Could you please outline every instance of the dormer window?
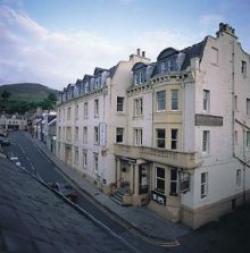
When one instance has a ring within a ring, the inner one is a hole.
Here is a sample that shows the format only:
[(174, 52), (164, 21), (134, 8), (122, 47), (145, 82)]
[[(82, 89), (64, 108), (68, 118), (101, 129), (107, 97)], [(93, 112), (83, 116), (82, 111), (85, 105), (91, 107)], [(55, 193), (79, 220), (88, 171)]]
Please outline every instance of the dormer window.
[(165, 62), (161, 62), (160, 65), (160, 73), (165, 73), (166, 71), (166, 63)]
[(143, 84), (146, 80), (144, 71), (142, 70), (143, 71), (139, 71), (135, 73), (134, 74), (134, 85), (138, 85)]
[(85, 86), (85, 93), (88, 93), (89, 89), (89, 83), (86, 83)]

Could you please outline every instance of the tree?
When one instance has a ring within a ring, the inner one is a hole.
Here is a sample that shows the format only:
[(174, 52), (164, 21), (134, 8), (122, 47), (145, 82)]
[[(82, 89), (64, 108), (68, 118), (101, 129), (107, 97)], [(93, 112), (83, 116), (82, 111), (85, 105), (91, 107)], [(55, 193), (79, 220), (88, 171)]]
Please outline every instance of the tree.
[(57, 98), (55, 94), (54, 93), (50, 93), (47, 98), (49, 100), (55, 102), (57, 101)]
[(11, 93), (6, 90), (3, 90), (3, 91), (1, 95), (2, 99), (5, 101), (7, 101), (11, 95)]

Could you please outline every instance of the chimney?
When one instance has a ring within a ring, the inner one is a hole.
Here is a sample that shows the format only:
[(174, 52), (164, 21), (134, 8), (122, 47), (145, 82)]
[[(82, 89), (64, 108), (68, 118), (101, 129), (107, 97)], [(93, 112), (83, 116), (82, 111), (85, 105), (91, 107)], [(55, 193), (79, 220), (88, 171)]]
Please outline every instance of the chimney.
[(142, 57), (145, 58), (146, 56), (146, 52), (144, 51), (142, 51)]
[(229, 24), (221, 23), (219, 25), (219, 31), (216, 33), (217, 35), (218, 36), (223, 33), (226, 33), (231, 35), (235, 37), (236, 37), (235, 34), (235, 29), (230, 26)]
[(138, 48), (137, 51), (137, 56), (140, 56), (140, 48)]

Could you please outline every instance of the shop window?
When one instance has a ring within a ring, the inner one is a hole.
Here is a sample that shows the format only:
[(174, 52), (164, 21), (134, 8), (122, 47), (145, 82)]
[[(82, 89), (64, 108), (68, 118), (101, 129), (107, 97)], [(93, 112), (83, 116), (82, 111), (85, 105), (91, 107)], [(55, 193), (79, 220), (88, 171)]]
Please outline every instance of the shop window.
[(165, 169), (163, 168), (157, 167), (156, 170), (157, 170), (156, 173), (156, 190), (161, 193), (165, 193)]
[(176, 196), (178, 193), (178, 172), (176, 168), (172, 169), (171, 168), (170, 189), (170, 195)]

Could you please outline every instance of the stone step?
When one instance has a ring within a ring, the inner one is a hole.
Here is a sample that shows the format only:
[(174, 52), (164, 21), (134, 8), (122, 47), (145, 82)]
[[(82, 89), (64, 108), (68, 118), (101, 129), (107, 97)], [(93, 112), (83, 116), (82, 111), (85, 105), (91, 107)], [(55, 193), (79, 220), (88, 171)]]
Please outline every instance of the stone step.
[(115, 193), (113, 196), (113, 198), (115, 198), (120, 201), (122, 202), (123, 198), (123, 195), (122, 195)]

